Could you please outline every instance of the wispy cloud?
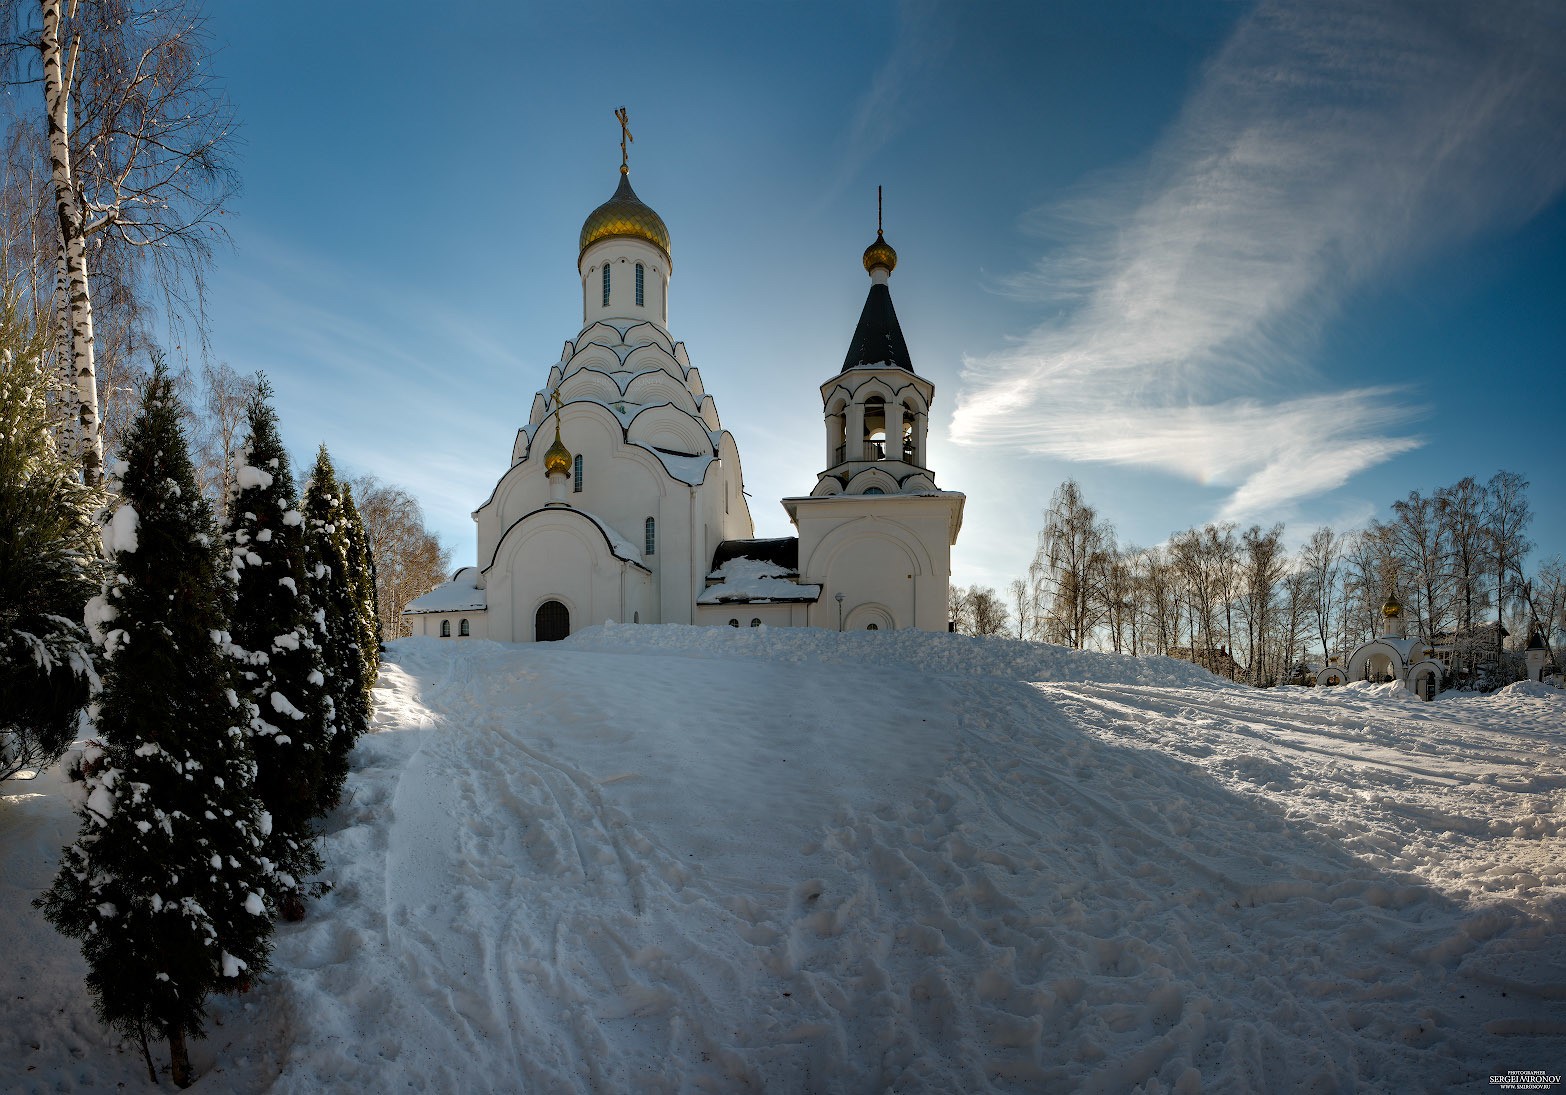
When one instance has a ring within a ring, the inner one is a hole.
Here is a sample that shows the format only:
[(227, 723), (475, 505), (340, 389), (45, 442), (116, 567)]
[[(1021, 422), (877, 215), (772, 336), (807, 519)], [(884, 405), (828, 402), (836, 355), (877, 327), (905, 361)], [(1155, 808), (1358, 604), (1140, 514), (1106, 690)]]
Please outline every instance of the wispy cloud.
[(855, 105), (854, 113), (843, 139), (837, 172), (817, 203), (824, 206), (847, 186), (858, 182), (865, 167), (915, 118), (919, 90), (930, 85), (930, 72), (937, 67), (949, 48), (951, 35), (944, 21), (951, 15), (934, 0), (903, 0), (897, 5), (896, 30), (890, 53), (871, 78)]
[(1276, 0), (1250, 14), (1211, 64), (1167, 136), (1139, 168), (1096, 183), (1040, 220), (1056, 239), (1050, 255), (1007, 287), (1047, 305), (1056, 315), (1000, 354), (966, 361), (953, 430), (959, 443), (1003, 445), (1070, 459), (1155, 467), (1232, 488), (1223, 516), (1251, 516), (1339, 485), (1356, 473), (1420, 443), (1399, 435), (1415, 412), (1397, 390), (1331, 388), (1302, 365), (1318, 331), (1354, 287), (1478, 234), (1521, 225), (1566, 187), (1566, 9), (1555, 3), (1363, 3), (1359, 0)]

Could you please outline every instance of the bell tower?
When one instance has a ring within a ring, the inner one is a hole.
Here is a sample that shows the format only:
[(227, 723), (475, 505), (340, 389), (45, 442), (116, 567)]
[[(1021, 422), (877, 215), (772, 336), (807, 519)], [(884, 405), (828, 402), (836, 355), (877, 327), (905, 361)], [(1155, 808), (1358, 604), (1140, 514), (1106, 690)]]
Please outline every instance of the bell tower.
[(898, 262), (895, 250), (886, 242), (880, 222), (878, 188), (878, 226), (876, 239), (864, 250), (862, 263), (872, 283), (840, 372), (821, 385), (826, 431), (826, 461), (813, 493), (890, 494), (936, 490), (927, 455), (929, 412), (934, 392), (933, 384), (914, 372), (908, 348), (890, 295), (889, 280)]
[(862, 264), (872, 283), (840, 370), (821, 385), (826, 439), (825, 466), (809, 496), (782, 500), (799, 533), (800, 583), (821, 584), (822, 596), (812, 607), (809, 625), (850, 629), (946, 629), (951, 550), (960, 528), (965, 496), (938, 488), (928, 464), (928, 426), (935, 385), (915, 372), (888, 287), (898, 260), (880, 225), (879, 192), (877, 237), (863, 253)]

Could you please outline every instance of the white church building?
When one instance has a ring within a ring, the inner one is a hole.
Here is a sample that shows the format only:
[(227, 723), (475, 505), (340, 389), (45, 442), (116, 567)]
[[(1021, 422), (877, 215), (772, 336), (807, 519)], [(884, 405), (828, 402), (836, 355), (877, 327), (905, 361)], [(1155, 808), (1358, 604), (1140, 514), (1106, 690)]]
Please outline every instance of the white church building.
[(947, 630), (951, 550), (960, 529), (965, 495), (939, 489), (927, 464), (928, 426), (935, 387), (914, 371), (887, 285), (897, 258), (880, 231), (862, 259), (872, 285), (842, 366), (820, 385), (825, 419), (824, 466), (808, 493), (781, 500), (798, 536), (756, 540), (736, 439), (723, 427), (713, 395), (668, 326), (672, 257), (670, 233), (659, 215), (634, 194), (623, 154), (619, 184), (612, 198), (589, 213), (580, 234), (581, 325), (538, 391), (495, 488), (475, 512), (478, 561), (404, 609), (415, 635), (525, 642), (557, 640), (590, 625), (613, 622)]

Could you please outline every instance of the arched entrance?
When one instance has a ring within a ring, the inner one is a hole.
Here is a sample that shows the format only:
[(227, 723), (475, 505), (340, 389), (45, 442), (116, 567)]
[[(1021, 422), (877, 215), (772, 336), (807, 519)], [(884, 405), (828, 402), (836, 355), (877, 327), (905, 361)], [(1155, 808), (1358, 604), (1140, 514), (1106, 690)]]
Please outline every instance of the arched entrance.
[(539, 606), (535, 616), (535, 641), (544, 642), (561, 640), (568, 637), (570, 631), (569, 612), (565, 605), (556, 600), (548, 600)]

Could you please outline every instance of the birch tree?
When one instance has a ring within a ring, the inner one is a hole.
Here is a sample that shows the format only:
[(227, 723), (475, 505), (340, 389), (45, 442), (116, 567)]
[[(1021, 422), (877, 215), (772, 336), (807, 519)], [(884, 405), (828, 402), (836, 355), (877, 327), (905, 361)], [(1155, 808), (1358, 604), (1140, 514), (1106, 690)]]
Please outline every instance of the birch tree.
[[(1497, 472), (1488, 482), (1485, 489), (1486, 502), (1484, 511), (1491, 547), (1496, 595), (1497, 620), (1503, 619), (1507, 604), (1516, 597), (1524, 581), (1521, 563), (1533, 546), (1524, 533), (1533, 518), (1526, 492), (1529, 484), (1520, 474), (1502, 470)], [(1497, 655), (1500, 651), (1501, 637), (1497, 628)]]
[(119, 254), (134, 295), (149, 279), (161, 288), (171, 322), (188, 313), (200, 320), (204, 272), (210, 261), (213, 239), (225, 236), (218, 218), (238, 183), (226, 160), (233, 132), (232, 112), (206, 67), (202, 23), (194, 8), (178, 0), (161, 7), (140, 7), (122, 0), (4, 0), (0, 10), (21, 35), (6, 51), (11, 84), (41, 82), (51, 188), (56, 224), (58, 323), (64, 333), (61, 352), (74, 385), (76, 429), (85, 479), (91, 484), (101, 480), (104, 453), (95, 286), (87, 255)]

